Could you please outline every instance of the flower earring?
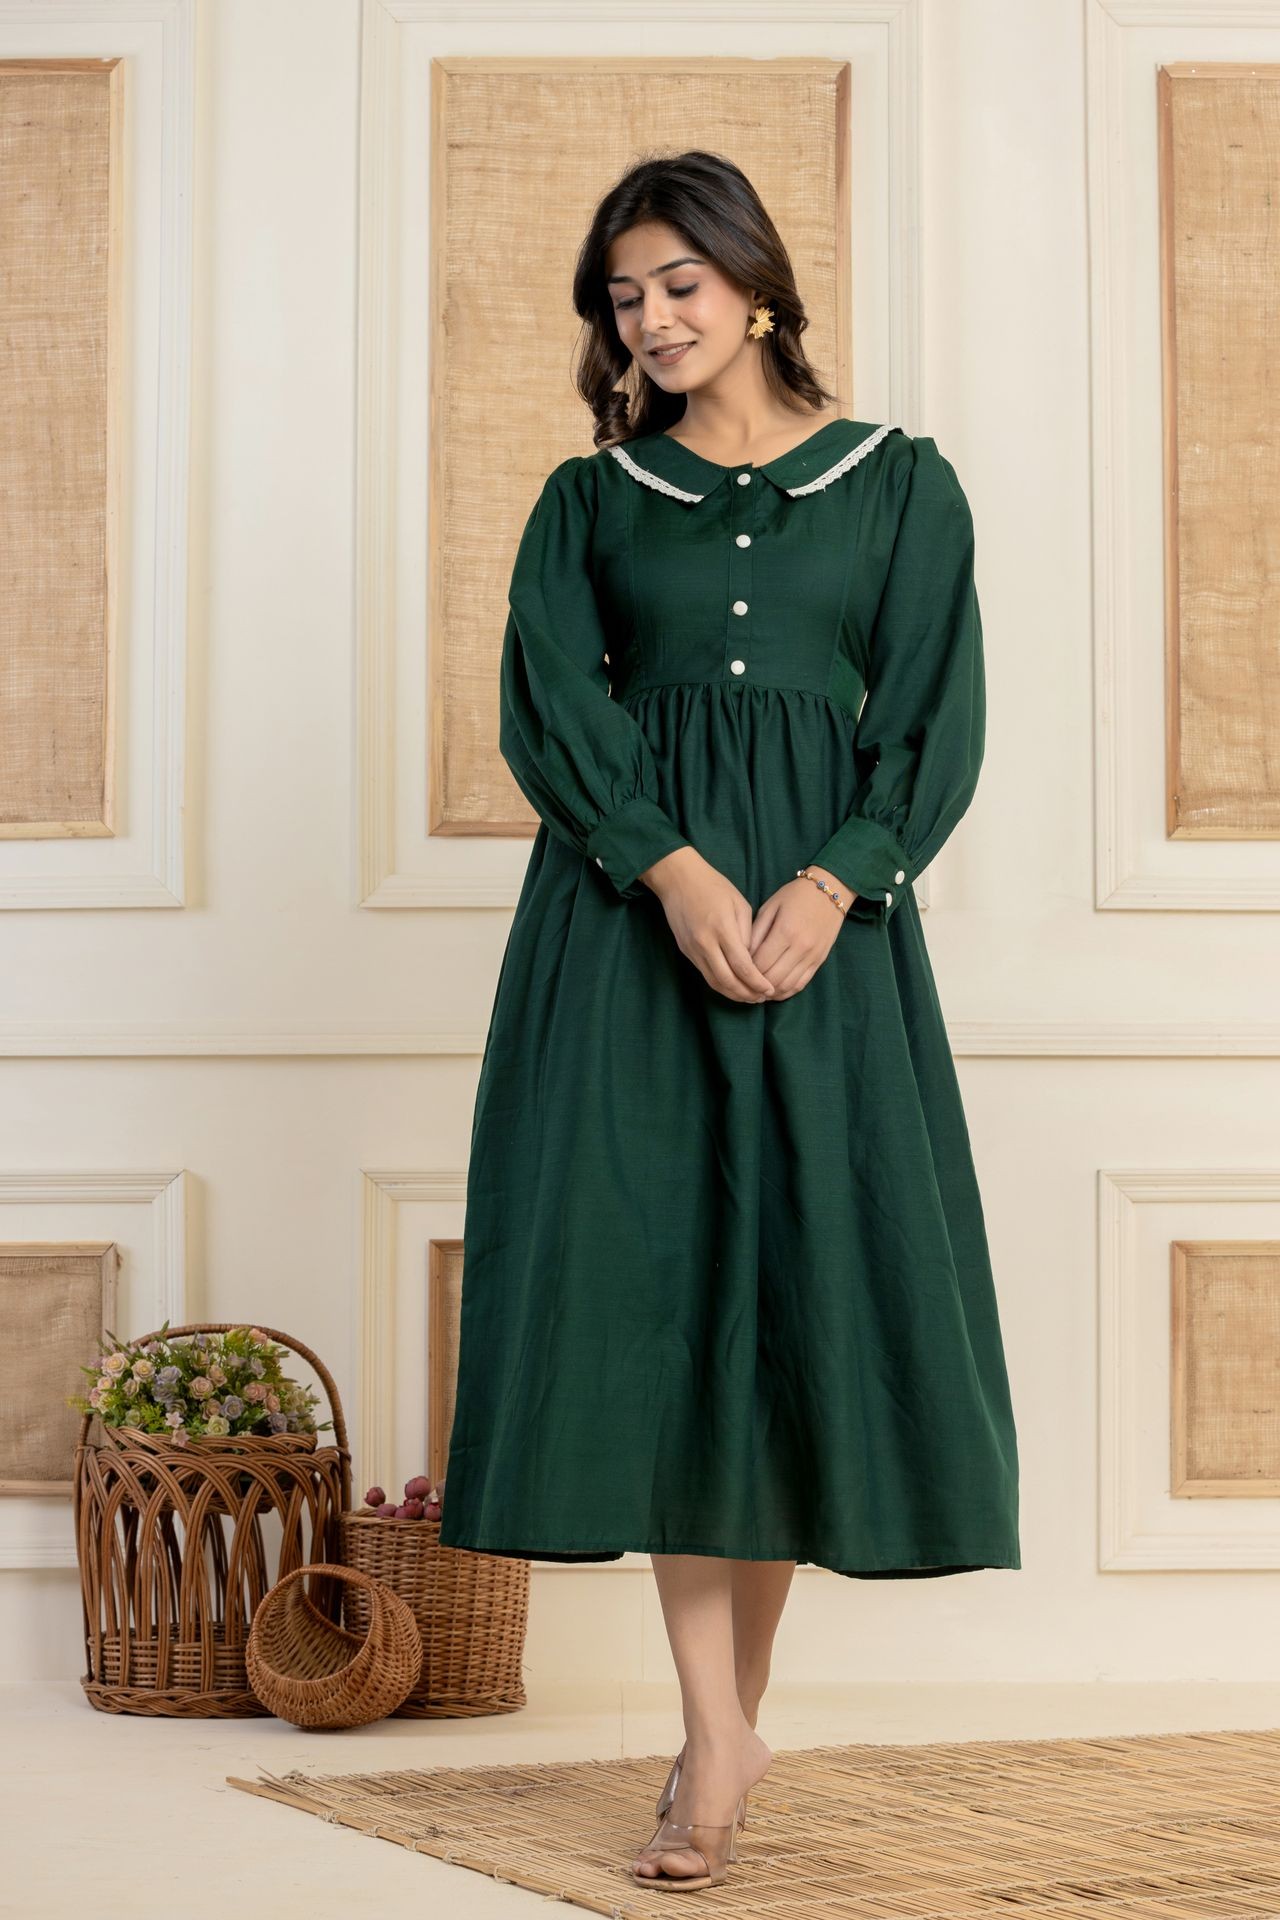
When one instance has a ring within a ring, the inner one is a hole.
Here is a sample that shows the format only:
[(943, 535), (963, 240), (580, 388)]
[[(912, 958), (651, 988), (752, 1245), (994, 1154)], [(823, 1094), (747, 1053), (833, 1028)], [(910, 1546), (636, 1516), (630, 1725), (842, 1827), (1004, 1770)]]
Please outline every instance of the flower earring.
[(767, 304), (757, 307), (754, 311), (753, 321), (747, 330), (748, 337), (758, 339), (773, 331), (773, 308)]

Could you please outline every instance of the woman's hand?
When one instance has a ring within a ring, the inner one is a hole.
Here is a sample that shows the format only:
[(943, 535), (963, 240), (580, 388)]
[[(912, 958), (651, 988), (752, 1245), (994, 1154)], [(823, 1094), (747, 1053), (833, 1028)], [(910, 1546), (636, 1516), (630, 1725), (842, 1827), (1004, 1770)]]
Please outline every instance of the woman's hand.
[[(764, 901), (757, 912), (749, 934), (748, 947), (755, 962), (775, 986), (774, 1000), (788, 999), (803, 989), (824, 961), (843, 925), (844, 914), (808, 879), (792, 877)], [(811, 866), (810, 872), (821, 877), (847, 901), (851, 896), (846, 886), (827, 870)]]
[(752, 905), (737, 887), (691, 846), (683, 846), (662, 857), (639, 876), (659, 897), (679, 949), (699, 970), (708, 984), (730, 999), (754, 1004), (776, 997), (773, 984), (760, 969), (748, 950), (747, 939), (752, 923)]

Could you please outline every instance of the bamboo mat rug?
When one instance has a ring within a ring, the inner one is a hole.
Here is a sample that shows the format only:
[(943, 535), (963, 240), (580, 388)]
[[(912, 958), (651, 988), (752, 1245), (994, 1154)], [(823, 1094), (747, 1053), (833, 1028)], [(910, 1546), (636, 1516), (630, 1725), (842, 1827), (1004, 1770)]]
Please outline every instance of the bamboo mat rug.
[(652, 1807), (672, 1762), (670, 1753), (635, 1759), (318, 1776), (296, 1771), (228, 1783), (440, 1859), (619, 1920), (671, 1920), (696, 1902), (734, 1920), (965, 1920), (995, 1915), (1052, 1920), (1087, 1914), (1094, 1920), (1273, 1920), (1280, 1915), (1280, 1728), (1080, 1739), (992, 1741), (919, 1745), (854, 1744), (777, 1751), (766, 1778), (753, 1791), (727, 1884), (685, 1896), (639, 1888), (627, 1863), (653, 1833)]

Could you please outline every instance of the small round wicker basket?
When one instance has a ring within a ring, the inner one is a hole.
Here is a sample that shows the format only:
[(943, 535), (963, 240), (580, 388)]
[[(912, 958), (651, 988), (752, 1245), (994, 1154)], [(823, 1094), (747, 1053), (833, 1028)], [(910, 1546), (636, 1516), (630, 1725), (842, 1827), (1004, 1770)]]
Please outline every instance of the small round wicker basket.
[[(393, 1713), (416, 1684), (422, 1664), (421, 1639), (411, 1609), (388, 1585), (357, 1569), (327, 1562), (296, 1568), (273, 1586), (255, 1612), (245, 1651), (246, 1672), (255, 1695), (275, 1716), (306, 1729), (337, 1729), (365, 1725)], [(334, 1608), (317, 1605), (304, 1588), (307, 1579), (314, 1585), (331, 1581), (361, 1588), (368, 1616), (364, 1632), (351, 1632), (335, 1623)]]

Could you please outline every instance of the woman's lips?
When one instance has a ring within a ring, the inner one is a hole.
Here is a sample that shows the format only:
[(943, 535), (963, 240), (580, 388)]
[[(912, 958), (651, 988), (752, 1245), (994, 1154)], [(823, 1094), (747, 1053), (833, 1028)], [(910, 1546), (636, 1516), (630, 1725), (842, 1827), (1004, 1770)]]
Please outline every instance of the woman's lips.
[(660, 364), (667, 366), (677, 364), (692, 347), (696, 343), (686, 342), (672, 348), (663, 348), (651, 350), (651, 355)]

